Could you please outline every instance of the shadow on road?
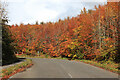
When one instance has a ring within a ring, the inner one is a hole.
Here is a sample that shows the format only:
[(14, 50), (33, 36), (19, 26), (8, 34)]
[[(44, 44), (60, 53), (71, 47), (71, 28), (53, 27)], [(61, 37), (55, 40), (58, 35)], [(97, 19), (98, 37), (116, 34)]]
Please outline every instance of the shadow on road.
[(15, 61), (10, 63), (4, 64), (3, 62), (2, 64), (3, 68), (5, 66), (13, 65), (17, 63), (23, 62), (26, 58), (19, 58)]

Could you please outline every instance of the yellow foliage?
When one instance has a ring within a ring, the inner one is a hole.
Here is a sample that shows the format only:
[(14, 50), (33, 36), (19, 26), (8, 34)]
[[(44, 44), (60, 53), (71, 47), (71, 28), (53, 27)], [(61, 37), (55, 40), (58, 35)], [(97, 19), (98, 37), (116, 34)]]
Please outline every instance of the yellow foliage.
[(110, 47), (113, 47), (113, 45), (110, 45)]
[(74, 55), (73, 58), (77, 57), (77, 55)]
[(101, 16), (102, 20), (104, 17), (105, 16)]
[(72, 54), (69, 54), (68, 57), (71, 57)]
[(71, 42), (71, 44), (74, 44), (74, 42)]
[(70, 47), (70, 45), (67, 46)]

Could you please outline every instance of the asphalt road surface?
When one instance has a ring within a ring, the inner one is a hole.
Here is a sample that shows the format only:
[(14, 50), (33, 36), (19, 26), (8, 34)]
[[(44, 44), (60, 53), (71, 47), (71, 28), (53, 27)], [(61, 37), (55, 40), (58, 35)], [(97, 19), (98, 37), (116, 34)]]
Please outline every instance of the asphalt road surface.
[(34, 65), (30, 68), (23, 72), (18, 73), (10, 78), (118, 78), (118, 75), (116, 74), (105, 70), (94, 66), (91, 66), (91, 65), (80, 62), (74, 61), (65, 60), (55, 59), (45, 59), (36, 58), (32, 59), (34, 63)]

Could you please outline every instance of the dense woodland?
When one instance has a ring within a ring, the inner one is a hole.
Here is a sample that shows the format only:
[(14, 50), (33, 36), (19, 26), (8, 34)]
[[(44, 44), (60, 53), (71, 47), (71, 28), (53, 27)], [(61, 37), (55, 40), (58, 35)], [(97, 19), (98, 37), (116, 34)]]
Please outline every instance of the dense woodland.
[(12, 39), (14, 39), (14, 43), (13, 41), (12, 44), (16, 50), (15, 52), (18, 54), (24, 54), (36, 56), (41, 53), (44, 54), (49, 55), (52, 57), (66, 57), (76, 59), (86, 59), (100, 61), (105, 61), (109, 60), (112, 61), (119, 62), (119, 48), (118, 44), (119, 30), (120, 30), (118, 24), (119, 26), (119, 12), (120, 2), (109, 2), (105, 5), (99, 5), (97, 8), (95, 5), (95, 10), (89, 10), (87, 11), (85, 7), (78, 16), (70, 18), (69, 17), (63, 20), (60, 19), (58, 22), (50, 22), (46, 23), (42, 22), (41, 23), (40, 25), (37, 21), (34, 25), (29, 24), (25, 25), (23, 24), (17, 25), (13, 25), (8, 27), (12, 35)]

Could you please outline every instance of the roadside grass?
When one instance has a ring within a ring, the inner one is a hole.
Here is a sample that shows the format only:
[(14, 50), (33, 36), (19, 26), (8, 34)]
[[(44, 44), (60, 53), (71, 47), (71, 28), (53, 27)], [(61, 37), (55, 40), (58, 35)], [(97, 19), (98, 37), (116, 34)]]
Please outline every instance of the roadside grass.
[(112, 72), (119, 74), (120, 74), (118, 67), (119, 67), (119, 64), (115, 63), (111, 61), (107, 61), (103, 63), (103, 62), (94, 61), (90, 60), (79, 60), (82, 62), (95, 66), (109, 71)]
[(26, 59), (25, 61), (19, 64), (17, 64), (13, 66), (11, 66), (7, 68), (1, 70), (0, 73), (1, 74), (0, 77), (2, 77), (2, 79), (0, 80), (5, 80), (9, 79), (9, 77), (19, 72), (25, 71), (25, 70), (33, 65), (32, 60), (30, 59)]
[(45, 55), (37, 56), (31, 56), (24, 54), (20, 55), (16, 55), (16, 57), (21, 58), (48, 58), (50, 57)]
[[(120, 66), (120, 64), (116, 63), (112, 61), (98, 61), (100, 62), (93, 60), (87, 60), (81, 59), (83, 60), (77, 59), (70, 59), (76, 61), (80, 62), (78, 61), (85, 63), (98, 67), (109, 71), (112, 72), (116, 73), (120, 75), (119, 64)], [(36, 56), (31, 56), (23, 54), (24, 55), (17, 55), (17, 57), (21, 58), (25, 57), (23, 58), (45, 58), (56, 59), (60, 59), (69, 60), (69, 58), (63, 57), (64, 58), (60, 57), (52, 57), (44, 55)]]
[(69, 59), (65, 57), (61, 58), (63, 57), (50, 57), (49, 55), (45, 55), (35, 56), (31, 56), (24, 54), (20, 55), (16, 55), (16, 57), (21, 58), (48, 58), (52, 59), (50, 58), (55, 59), (63, 59), (67, 60)]

